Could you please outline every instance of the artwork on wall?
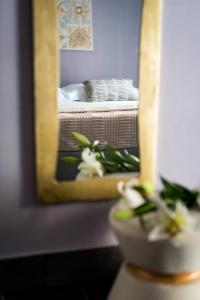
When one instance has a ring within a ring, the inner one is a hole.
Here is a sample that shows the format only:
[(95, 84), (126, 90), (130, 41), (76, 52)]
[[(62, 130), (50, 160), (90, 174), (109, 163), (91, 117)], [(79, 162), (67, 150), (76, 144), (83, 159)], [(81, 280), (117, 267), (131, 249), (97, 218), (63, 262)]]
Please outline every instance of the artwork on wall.
[(59, 37), (60, 49), (67, 50), (93, 50), (93, 43), (92, 20), (92, 5), (91, 0), (57, 0), (58, 21), (59, 31)]

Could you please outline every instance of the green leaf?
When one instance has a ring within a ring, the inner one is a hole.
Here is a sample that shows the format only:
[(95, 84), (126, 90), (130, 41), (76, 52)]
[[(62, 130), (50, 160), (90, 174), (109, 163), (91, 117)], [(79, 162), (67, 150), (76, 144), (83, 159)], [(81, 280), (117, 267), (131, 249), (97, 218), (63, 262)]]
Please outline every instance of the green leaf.
[(117, 150), (114, 149), (113, 146), (109, 145), (107, 145), (107, 150), (111, 160), (117, 164), (117, 166), (116, 167), (119, 172), (121, 171), (122, 172), (130, 171), (137, 172), (139, 171), (139, 162), (138, 158), (135, 157), (130, 155), (127, 150), (123, 154)]
[[(108, 173), (114, 173), (119, 172), (119, 168), (117, 163), (113, 161), (109, 160), (108, 159), (103, 157), (99, 157), (99, 159), (98, 159), (103, 166), (107, 174)], [(120, 169), (121, 171), (121, 168)]]
[(126, 150), (124, 150), (124, 154), (128, 162), (133, 163), (131, 164), (135, 164), (139, 166), (140, 163), (139, 158), (138, 158), (135, 156), (131, 154)]
[(139, 170), (138, 166), (128, 163), (124, 162), (126, 163), (123, 163), (123, 167), (124, 165), (125, 170), (130, 171), (138, 172)]
[(61, 157), (60, 160), (67, 164), (72, 164), (80, 162), (80, 159), (75, 157), (69, 156), (64, 156), (66, 157)]
[(134, 211), (131, 209), (126, 209), (122, 210), (119, 210), (114, 212), (113, 214), (114, 218), (120, 221), (128, 219), (134, 216)]
[(112, 159), (112, 160), (116, 162), (121, 163), (125, 160), (124, 159), (122, 155), (119, 151), (117, 151), (112, 147), (114, 146), (109, 145), (108, 144), (106, 148), (108, 152), (108, 153)]
[(130, 218), (133, 217), (137, 216), (141, 216), (154, 211), (158, 208), (156, 206), (153, 202), (149, 202), (149, 201), (144, 204), (134, 209), (127, 209), (116, 211), (115, 211), (113, 215), (116, 219), (122, 221), (120, 220), (125, 220)]
[(163, 199), (170, 199), (174, 200), (174, 204), (177, 200), (182, 200), (186, 205), (188, 208), (192, 207), (196, 204), (199, 193), (199, 192), (185, 188), (185, 187), (179, 184), (171, 182), (162, 177), (161, 176), (161, 180), (165, 189), (161, 190), (160, 195)]
[(90, 146), (92, 145), (89, 139), (85, 136), (77, 132), (72, 132), (72, 134), (73, 138), (81, 144), (85, 146)]
[(92, 151), (99, 154), (99, 159), (97, 160), (101, 161), (100, 160), (105, 158), (105, 153), (104, 155), (103, 151), (101, 151), (98, 145), (96, 145), (92, 144), (91, 149)]
[(114, 173), (119, 172), (119, 169), (117, 165), (115, 164), (113, 164), (109, 162), (105, 163), (102, 163), (104, 168), (107, 174), (108, 173)]
[(111, 161), (103, 158), (102, 160), (101, 158), (101, 162), (108, 165), (115, 166), (117, 165), (116, 162)]
[(156, 205), (152, 202), (148, 202), (150, 201), (147, 202), (144, 204), (134, 209), (134, 211), (135, 215), (140, 216), (145, 214), (156, 210), (157, 209)]

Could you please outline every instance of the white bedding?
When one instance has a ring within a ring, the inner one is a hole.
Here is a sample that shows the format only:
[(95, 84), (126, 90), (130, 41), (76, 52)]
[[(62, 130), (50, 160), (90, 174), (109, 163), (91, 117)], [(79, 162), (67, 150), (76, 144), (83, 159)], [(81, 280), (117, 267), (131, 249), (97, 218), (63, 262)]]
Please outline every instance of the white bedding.
[(63, 105), (59, 105), (58, 110), (60, 113), (63, 112), (81, 112), (96, 111), (100, 112), (101, 111), (108, 111), (125, 110), (129, 110), (138, 109), (139, 103), (138, 101), (112, 101), (92, 102), (88, 102), (75, 101), (71, 102), (67, 102)]

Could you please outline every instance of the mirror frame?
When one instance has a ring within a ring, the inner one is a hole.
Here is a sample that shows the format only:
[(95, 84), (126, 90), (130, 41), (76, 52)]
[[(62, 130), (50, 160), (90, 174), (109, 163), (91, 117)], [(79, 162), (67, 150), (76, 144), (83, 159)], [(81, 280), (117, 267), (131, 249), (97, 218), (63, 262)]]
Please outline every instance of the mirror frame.
[[(62, 202), (74, 200), (93, 200), (112, 199), (118, 196), (117, 187), (117, 182), (122, 179), (127, 180), (122, 173), (122, 178), (98, 178), (85, 180), (77, 182), (73, 181), (63, 181), (59, 182), (55, 178), (57, 162), (59, 127), (57, 112), (57, 90), (59, 79), (59, 57), (57, 27), (57, 21), (56, 0), (33, 0), (33, 20), (34, 42), (34, 87), (35, 109), (35, 133), (36, 155), (36, 181), (38, 198), (43, 202), (50, 203)], [(161, 41), (161, 28), (162, 0), (144, 0), (142, 9), (139, 60), (139, 89), (140, 93), (139, 114), (139, 128), (140, 168), (140, 179), (155, 182), (156, 178), (156, 154), (158, 130), (158, 103), (159, 87), (160, 65)]]

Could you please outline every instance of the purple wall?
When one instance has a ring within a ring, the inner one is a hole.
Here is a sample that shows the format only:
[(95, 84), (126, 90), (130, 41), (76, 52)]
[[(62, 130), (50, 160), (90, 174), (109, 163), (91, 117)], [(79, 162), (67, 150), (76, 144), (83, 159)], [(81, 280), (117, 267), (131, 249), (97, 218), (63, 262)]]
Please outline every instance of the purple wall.
[[(116, 243), (108, 223), (107, 218), (111, 202), (82, 203), (69, 203), (61, 205), (42, 205), (38, 203), (35, 194), (34, 165), (33, 114), (32, 68), (31, 1), (23, 0), (0, 0), (0, 64), (1, 68), (0, 81), (0, 216), (0, 258), (40, 253), (100, 247), (112, 245)], [(199, 0), (190, 1), (186, 0), (167, 0), (164, 5), (163, 26), (162, 58), (160, 104), (160, 117), (158, 153), (158, 173), (191, 185), (199, 184), (200, 168), (200, 151), (199, 134), (200, 130), (199, 113), (200, 109), (199, 105), (200, 51), (200, 42), (198, 38), (200, 29), (200, 20), (199, 16), (200, 4)]]
[(160, 105), (160, 115), (158, 147), (158, 158), (157, 165), (158, 173), (166, 177), (192, 187), (200, 187), (200, 101), (199, 96), (200, 74), (200, 20), (199, 16), (200, 8), (200, 0), (194, 0), (190, 1), (186, 0), (177, 1), (173, 0), (164, 1), (163, 32), (161, 78)]
[(0, 0), (0, 64), (1, 68), (0, 81), (0, 202), (0, 259), (7, 257), (55, 252), (102, 247), (116, 244), (108, 223), (108, 212), (112, 204), (110, 201), (91, 203), (68, 203), (61, 205), (43, 205), (38, 202), (35, 194), (34, 153), (33, 99), (32, 70), (32, 38), (31, 1), (23, 0)]
[(92, 0), (93, 22), (93, 35), (94, 51), (81, 51), (61, 50), (61, 86), (73, 83), (77, 83), (89, 79), (93, 79), (113, 77), (117, 77), (132, 78), (136, 86), (138, 82), (138, 51), (139, 39), (140, 17), (142, 0)]

